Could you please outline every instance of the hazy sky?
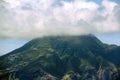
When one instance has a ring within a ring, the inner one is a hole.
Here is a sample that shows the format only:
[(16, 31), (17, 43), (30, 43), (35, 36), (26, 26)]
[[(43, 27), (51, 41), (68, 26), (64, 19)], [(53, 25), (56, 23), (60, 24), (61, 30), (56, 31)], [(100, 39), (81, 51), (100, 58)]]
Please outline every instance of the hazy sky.
[[(17, 47), (20, 46), (26, 42), (26, 39), (29, 40), (33, 38), (51, 35), (76, 35), (89, 34), (89, 33), (93, 34), (97, 34), (97, 35), (101, 40), (106, 42), (108, 43), (112, 43), (119, 44), (120, 36), (120, 0), (0, 0), (0, 45), (0, 53), (4, 53)], [(11, 48), (9, 47), (10, 45), (15, 47)], [(16, 45), (17, 43), (18, 41), (18, 45)]]
[(110, 34), (96, 34), (96, 37), (102, 41), (104, 43), (111, 44), (115, 44), (119, 46), (120, 46), (120, 33), (114, 33)]
[(27, 42), (28, 42), (28, 40), (14, 39), (0, 39), (0, 56), (4, 54), (9, 53), (9, 52), (22, 46)]
[[(14, 51), (13, 50), (18, 48), (22, 46), (30, 40), (20, 39), (15, 39), (9, 38), (11, 39), (0, 39), (0, 56), (10, 52), (10, 51)], [(116, 33), (112, 34), (96, 34), (94, 35), (104, 43), (111, 44), (109, 45), (114, 44), (115, 44), (119, 46), (120, 46), (120, 33)]]

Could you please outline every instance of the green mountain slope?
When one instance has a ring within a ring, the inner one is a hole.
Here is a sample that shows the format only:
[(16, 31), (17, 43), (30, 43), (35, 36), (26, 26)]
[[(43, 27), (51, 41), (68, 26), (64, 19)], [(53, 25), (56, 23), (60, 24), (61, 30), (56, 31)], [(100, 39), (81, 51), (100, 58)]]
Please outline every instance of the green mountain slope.
[(0, 58), (0, 68), (0, 78), (4, 80), (89, 80), (87, 79), (94, 80), (115, 80), (113, 74), (110, 74), (116, 72), (116, 67), (120, 67), (119, 63), (120, 59), (119, 58), (120, 56), (119, 51), (120, 53), (120, 48), (116, 46), (112, 46), (105, 44), (104, 44), (94, 36), (92, 35), (84, 35), (82, 36), (55, 36), (39, 38), (33, 40), (29, 42), (22, 47), (13, 51), (10, 53), (1, 57)]
[(112, 47), (112, 49), (108, 49), (106, 53), (105, 55), (104, 53), (105, 58), (113, 63), (118, 67), (120, 67), (120, 46), (118, 47), (114, 47), (116, 46)]

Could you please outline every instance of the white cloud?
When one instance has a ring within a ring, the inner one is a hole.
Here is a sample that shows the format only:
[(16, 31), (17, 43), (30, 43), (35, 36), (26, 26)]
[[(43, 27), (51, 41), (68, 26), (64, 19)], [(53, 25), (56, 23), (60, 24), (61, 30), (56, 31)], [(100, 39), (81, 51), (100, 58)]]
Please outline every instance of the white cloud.
[[(0, 6), (0, 37), (6, 37), (25, 38), (30, 38), (43, 36), (48, 35), (60, 35), (64, 34), (77, 35), (89, 33), (104, 33), (119, 32), (120, 30), (120, 25), (118, 17), (115, 16), (118, 15), (120, 6), (117, 3), (106, 0), (103, 0), (102, 4), (100, 5), (96, 4), (95, 2), (83, 0), (75, 0), (71, 2), (67, 2), (63, 0), (19, 0), (4, 0)], [(117, 10), (116, 8), (117, 5)]]

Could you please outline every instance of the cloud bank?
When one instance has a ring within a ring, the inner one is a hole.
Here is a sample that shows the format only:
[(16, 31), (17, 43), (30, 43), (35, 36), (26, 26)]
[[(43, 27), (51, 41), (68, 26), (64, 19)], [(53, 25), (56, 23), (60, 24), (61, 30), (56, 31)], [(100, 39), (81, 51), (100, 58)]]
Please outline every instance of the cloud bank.
[(1, 0), (0, 3), (0, 38), (31, 38), (44, 36), (55, 35), (77, 35), (86, 34), (93, 33), (91, 34), (98, 33), (111, 33), (120, 32), (120, 13), (120, 5), (117, 3), (112, 1), (106, 0), (102, 0), (101, 4), (98, 4), (92, 1), (84, 0)]

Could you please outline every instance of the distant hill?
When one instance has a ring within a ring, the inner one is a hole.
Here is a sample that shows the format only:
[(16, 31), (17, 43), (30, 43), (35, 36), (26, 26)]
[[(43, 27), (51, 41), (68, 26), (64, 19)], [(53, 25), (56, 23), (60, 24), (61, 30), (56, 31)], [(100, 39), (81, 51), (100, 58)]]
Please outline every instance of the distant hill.
[(117, 75), (116, 72), (118, 67), (119, 69), (120, 65), (120, 47), (115, 45), (108, 45), (103, 43), (93, 35), (85, 35), (81, 36), (52, 36), (34, 39), (25, 44), (24, 46), (13, 51), (1, 57), (0, 58), (0, 80), (117, 80), (115, 79)]

